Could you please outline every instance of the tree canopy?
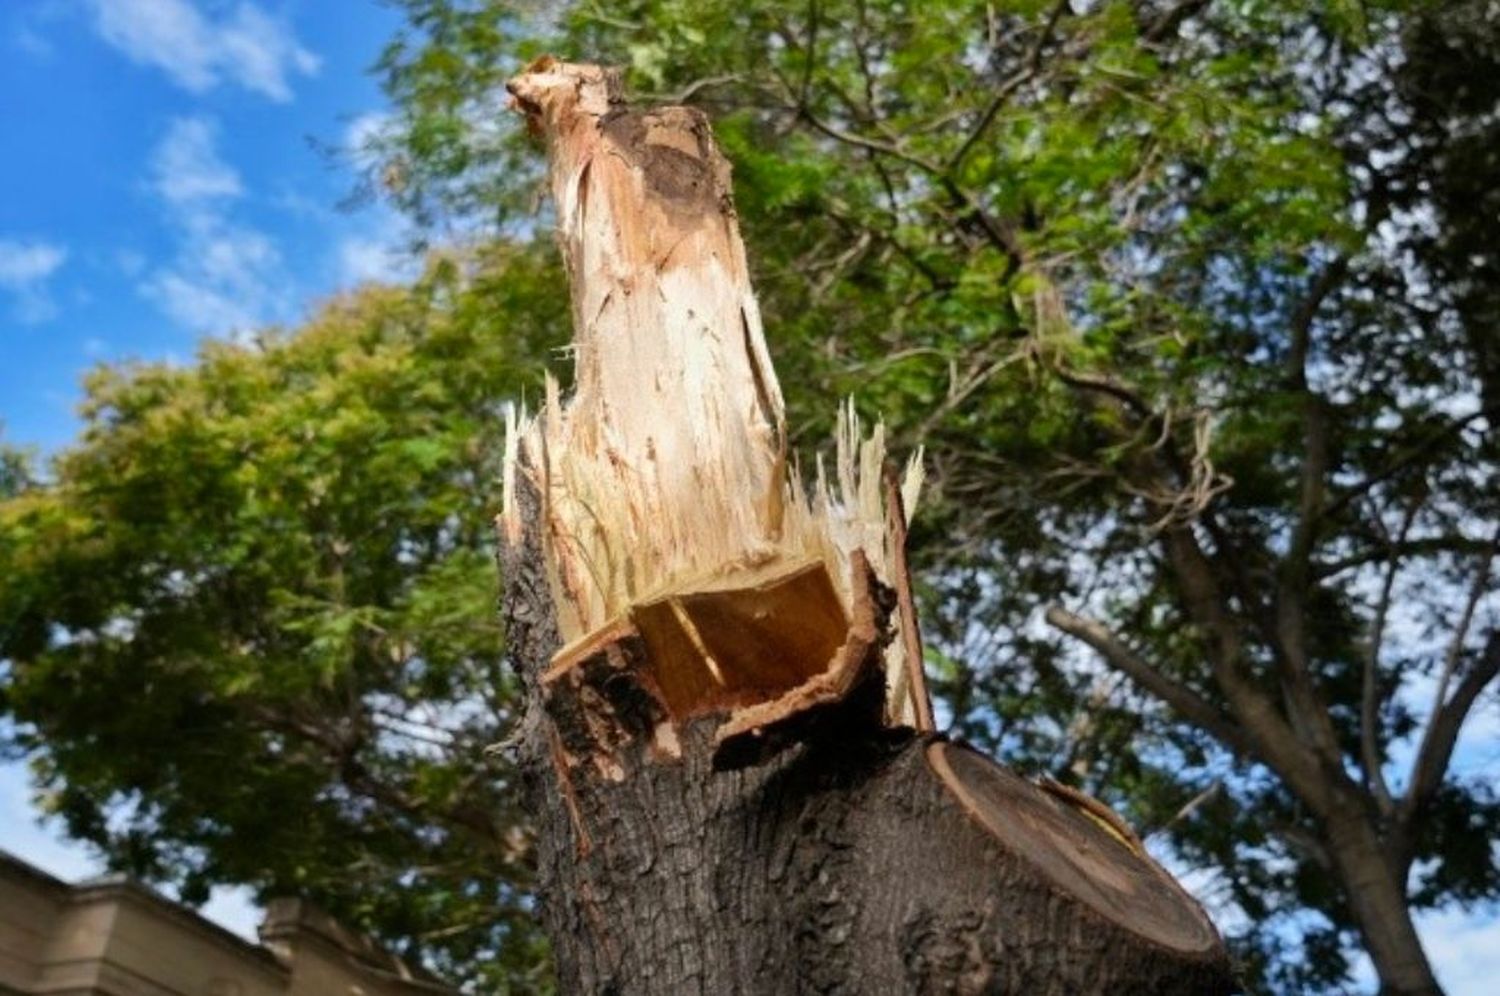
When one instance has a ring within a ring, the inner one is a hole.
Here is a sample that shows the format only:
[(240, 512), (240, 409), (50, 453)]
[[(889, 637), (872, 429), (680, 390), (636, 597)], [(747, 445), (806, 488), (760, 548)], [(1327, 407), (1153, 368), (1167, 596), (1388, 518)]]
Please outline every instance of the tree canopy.
[(622, 64), (633, 97), (703, 105), (734, 168), (737, 200), (798, 447), (816, 448), (845, 394), (931, 456), (932, 496), (915, 523), (929, 661), (954, 732), (1115, 803), (1186, 867), (1213, 869), (1210, 892), (1256, 989), (1339, 992), (1362, 945), (1390, 983), (1412, 954), (1383, 926), (1419, 909), (1495, 902), (1500, 886), (1492, 828), (1500, 810), (1491, 782), (1453, 760), (1474, 710), (1493, 709), (1500, 620), (1490, 573), (1500, 535), (1494, 419), (1497, 404), (1496, 99), (1500, 94), (1500, 29), (1485, 3), (899, 2), (892, 0), (571, 2), (544, 10), (470, 0), (401, 0), (408, 24), (378, 66), (397, 113), (375, 144), (371, 185), (420, 220), (456, 219), (496, 241), (485, 262), (441, 265), (412, 293), (372, 290), (258, 346), (209, 346), (194, 368), (102, 371), (90, 382), (89, 429), (38, 483), (19, 475), (0, 511), (0, 657), (12, 662), (3, 698), (72, 832), (103, 844), (119, 864), (163, 877), (300, 888), (389, 937), (411, 937), (444, 966), (501, 958), (492, 978), (522, 978), (536, 945), (525, 924), (524, 816), (508, 809), (503, 758), (476, 760), (503, 734), (508, 688), (489, 605), (495, 580), (485, 555), (500, 404), (533, 386), (563, 323), (563, 282), (536, 215), (540, 157), (501, 118), (504, 79), (542, 51)]
[(548, 269), (524, 252), (498, 250), (436, 262), (417, 288), (368, 288), (333, 302), (296, 332), (268, 331), (245, 343), (207, 342), (191, 365), (141, 364), (97, 369), (87, 380), (82, 439), (0, 507), (0, 655), (12, 661), (0, 705), (17, 724), (12, 747), (33, 757), (46, 809), (61, 818), (71, 836), (99, 845), (112, 866), (175, 887), (187, 901), (201, 901), (215, 882), (247, 883), (264, 896), (300, 894), (428, 959), (451, 977), (483, 980), (487, 991), (536, 991), (547, 968), (530, 918), (528, 830), (503, 757), (483, 751), (505, 736), (513, 695), (494, 607), (497, 579), (487, 544), (498, 501), (499, 422), (504, 398), (521, 398), (565, 318)]

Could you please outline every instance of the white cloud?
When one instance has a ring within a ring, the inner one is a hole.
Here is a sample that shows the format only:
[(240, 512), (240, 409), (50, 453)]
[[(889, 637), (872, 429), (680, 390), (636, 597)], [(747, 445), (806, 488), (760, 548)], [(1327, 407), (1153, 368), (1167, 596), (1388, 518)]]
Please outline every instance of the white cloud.
[[(376, 204), (372, 211), (366, 213), (360, 223), (345, 233), (335, 246), (335, 265), (338, 282), (343, 286), (371, 283), (399, 283), (414, 280), (421, 271), (420, 261), (410, 249), (408, 234), (399, 215), (383, 204)], [(360, 137), (378, 132), (386, 120), (383, 115), (371, 114), (354, 121), (346, 135), (346, 149), (358, 150)]]
[(268, 323), (285, 312), (275, 291), (282, 275), (281, 259), (273, 244), (258, 230), (223, 224), (207, 230), (188, 232), (174, 265), (155, 270), (141, 286), (141, 291), (175, 322), (197, 333), (244, 333)]
[(357, 116), (351, 120), (345, 130), (344, 139), (344, 153), (355, 166), (365, 167), (373, 166), (377, 159), (376, 148), (392, 127), (391, 114), (381, 111), (371, 111)]
[(1436, 973), (1450, 996), (1485, 996), (1495, 991), (1496, 978), (1500, 978), (1500, 917), (1470, 916), (1457, 911), (1424, 916), (1419, 920), (1418, 927)]
[(220, 158), (216, 148), (217, 128), (213, 120), (203, 117), (190, 117), (173, 120), (167, 134), (154, 151), (151, 160), (152, 188), (168, 201), (177, 204), (206, 199), (237, 197), (244, 193), (238, 173)]
[(203, 92), (226, 80), (279, 102), (292, 98), (290, 77), (315, 75), (321, 60), (298, 41), (287, 24), (269, 15), (255, 3), (240, 2), (229, 15), (210, 18), (187, 0), (90, 0), (99, 35), (135, 62), (163, 69), (177, 83), (192, 92)]
[(171, 263), (143, 272), (138, 289), (174, 321), (196, 333), (243, 333), (288, 316), (288, 279), (278, 247), (264, 232), (235, 220), (229, 212), (234, 202), (245, 193), (238, 172), (218, 154), (216, 123), (210, 118), (196, 117), (175, 120), (150, 159), (150, 187), (162, 200), (179, 237), (178, 251)]
[(135, 278), (143, 272), (146, 266), (146, 257), (141, 253), (131, 249), (119, 249), (114, 255), (115, 262), (121, 273), (128, 278)]
[(337, 247), (339, 279), (344, 286), (366, 283), (394, 283), (408, 281), (416, 276), (418, 267), (410, 252), (395, 245), (392, 239), (381, 237), (350, 236), (341, 241)]
[(47, 243), (0, 240), (0, 285), (10, 290), (24, 289), (47, 279), (62, 265), (66, 258), (66, 250)]
[(0, 239), (0, 288), (8, 292), (13, 300), (13, 318), (24, 324), (38, 324), (56, 317), (57, 309), (48, 292), (47, 282), (68, 258), (66, 249), (46, 242)]

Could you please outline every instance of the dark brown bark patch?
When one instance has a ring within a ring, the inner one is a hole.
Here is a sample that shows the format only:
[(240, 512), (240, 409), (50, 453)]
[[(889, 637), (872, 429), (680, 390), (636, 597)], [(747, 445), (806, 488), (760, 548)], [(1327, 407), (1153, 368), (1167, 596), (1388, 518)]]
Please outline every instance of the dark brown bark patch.
[(695, 219), (715, 218), (725, 208), (729, 180), (726, 162), (714, 149), (708, 120), (699, 110), (685, 107), (666, 107), (645, 111), (619, 109), (601, 118), (600, 127), (613, 152), (636, 164), (648, 189), (666, 210)]

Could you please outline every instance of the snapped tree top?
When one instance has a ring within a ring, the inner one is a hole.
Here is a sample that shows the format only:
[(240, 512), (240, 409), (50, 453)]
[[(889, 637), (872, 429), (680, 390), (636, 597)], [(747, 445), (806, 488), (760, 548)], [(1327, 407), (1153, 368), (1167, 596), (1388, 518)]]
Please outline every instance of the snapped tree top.
[(751, 293), (723, 160), (702, 114), (681, 107), (636, 111), (623, 106), (608, 70), (544, 59), (509, 84), (518, 106), (548, 143), (560, 236), (572, 285), (578, 387), (565, 405), (554, 382), (537, 418), (510, 424), (501, 538), (508, 640), (531, 702), (519, 733), (521, 762), (539, 824), (540, 886), (564, 991), (586, 993), (990, 992), (995, 993), (1221, 993), (1232, 987), (1223, 945), (1205, 915), (1104, 807), (1073, 793), (1036, 787), (969, 749), (907, 725), (923, 692), (900, 683), (920, 651), (913, 613), (897, 609), (905, 521), (897, 488), (884, 489), (882, 432), (863, 442), (851, 414), (842, 421), (835, 483), (822, 474), (809, 495), (787, 471), (781, 399)]

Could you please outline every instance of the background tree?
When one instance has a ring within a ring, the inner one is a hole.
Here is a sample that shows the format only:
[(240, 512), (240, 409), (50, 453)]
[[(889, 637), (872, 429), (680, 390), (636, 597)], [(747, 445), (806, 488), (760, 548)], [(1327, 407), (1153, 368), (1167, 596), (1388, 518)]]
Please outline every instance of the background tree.
[[(1270, 985), (1297, 991), (1342, 985), (1357, 936), (1393, 992), (1434, 988), (1410, 924), (1409, 909), (1494, 899), (1493, 792), (1450, 768), (1460, 729), (1500, 667), (1489, 578), (1496, 518), (1490, 413), (1478, 389), (1490, 343), (1477, 250), (1495, 230), (1492, 212), (1471, 210), (1488, 153), (1482, 72), (1493, 60), (1493, 17), (1479, 6), (1150, 3), (821, 3), (565, 5), (543, 24), (491, 4), (412, 1), (411, 31), (391, 48), (383, 69), (405, 118), (386, 151), (404, 182), (397, 195), (418, 213), (479, 210), (510, 225), (533, 185), (527, 172), (486, 175), (465, 164), (506, 162), (506, 139), (474, 117), (491, 82), (544, 47), (628, 64), (636, 92), (697, 102), (712, 110), (731, 158), (769, 323), (798, 426), (816, 433), (823, 400), (851, 390), (931, 452), (943, 505), (925, 518), (928, 600), (941, 616), (934, 653), (957, 729), (1125, 802), (1141, 825), (1164, 831), (1184, 860), (1218, 868), (1222, 900), (1243, 913), (1244, 952)], [(421, 142), (444, 133), (444, 157)], [(1442, 220), (1463, 213), (1469, 237)]]
[(543, 992), (551, 976), (531, 914), (531, 838), (503, 757), (484, 752), (507, 733), (515, 685), (503, 666), (489, 523), (497, 511), (501, 406), (535, 379), (549, 337), (565, 333), (565, 302), (532, 253), (497, 246), (472, 258), (437, 261), (416, 288), (368, 288), (330, 304), (304, 328), (237, 344), (208, 341), (192, 366), (132, 365), (96, 369), (87, 382), (83, 434), (41, 481), (0, 492), (0, 658), (11, 662), (0, 688), (10, 752), (31, 758), (46, 809), (60, 817), (71, 836), (98, 845), (111, 866), (169, 886), (198, 903), (213, 883), (247, 883), (261, 896), (304, 894), (451, 977), (490, 992)]

